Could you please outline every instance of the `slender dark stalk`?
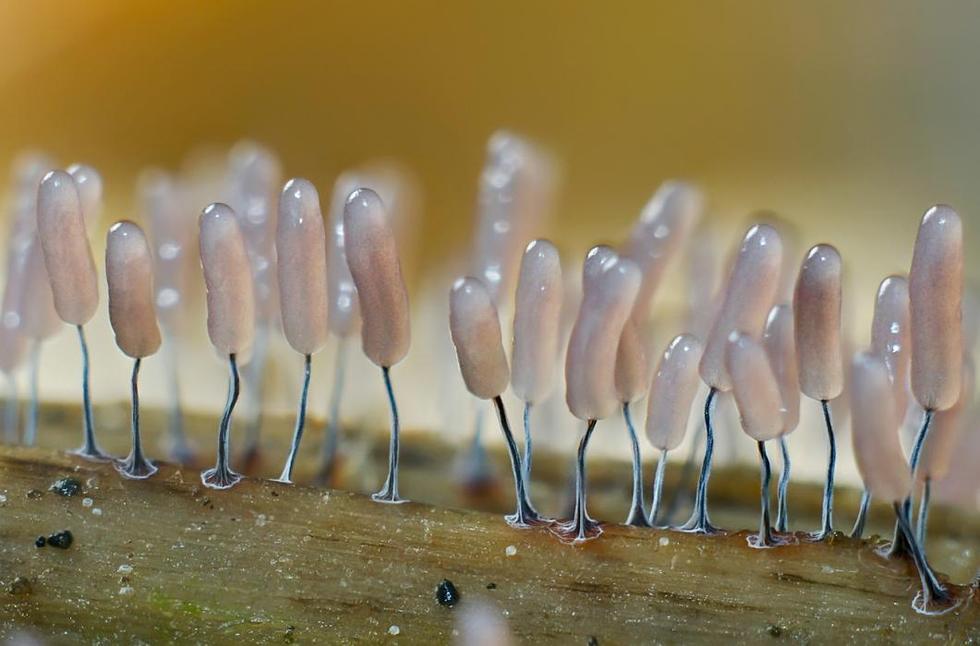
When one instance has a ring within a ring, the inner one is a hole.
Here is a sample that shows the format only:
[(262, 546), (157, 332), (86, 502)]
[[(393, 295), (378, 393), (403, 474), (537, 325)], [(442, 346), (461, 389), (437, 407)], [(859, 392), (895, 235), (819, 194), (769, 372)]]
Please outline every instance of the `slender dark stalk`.
[(706, 399), (704, 409), (704, 415), (706, 435), (706, 443), (705, 452), (697, 487), (693, 512), (691, 518), (678, 530), (692, 533), (709, 534), (716, 534), (719, 530), (710, 523), (707, 505), (707, 493), (711, 470), (714, 442), (714, 433), (711, 421), (713, 403), (718, 392), (716, 388), (711, 388)]
[(35, 339), (32, 344), (29, 362), (29, 371), (30, 391), (27, 416), (25, 424), (24, 439), (25, 445), (32, 446), (36, 445), (39, 416), (39, 386), (40, 354), (41, 344), (40, 340)]
[(769, 547), (775, 544), (772, 534), (772, 530), (770, 522), (770, 499), (771, 465), (763, 441), (758, 441), (757, 444), (760, 457), (761, 475), (761, 493), (760, 497), (761, 503), (761, 514), (759, 535), (749, 538), (749, 544), (754, 547)]
[[(924, 415), (923, 422), (916, 436), (910, 458), (910, 470), (914, 483), (922, 448), (928, 436), (934, 414), (933, 410), (926, 410)], [(900, 524), (896, 523), (892, 543), (886, 554), (887, 558), (892, 558), (910, 554), (910, 548), (901, 530)], [(902, 509), (907, 524), (911, 525), (912, 495), (910, 494), (902, 504)]]
[(923, 490), (918, 514), (916, 530), (916, 538), (922, 550), (925, 551), (926, 545), (926, 540), (931, 484), (931, 478), (925, 477), (923, 485)]
[(836, 457), (836, 442), (830, 408), (828, 400), (821, 400), (821, 404), (829, 443), (829, 455), (827, 472), (824, 490), (822, 508), (822, 525), (820, 530), (810, 535), (811, 540), (818, 541), (826, 539), (833, 534), (833, 503)]
[(236, 356), (233, 352), (229, 357), (229, 383), (227, 401), (219, 425), (217, 456), (216, 466), (201, 473), (201, 480), (205, 486), (216, 489), (227, 489), (235, 485), (241, 480), (241, 476), (230, 468), (230, 428), (233, 410), (238, 400), (240, 392), (240, 377), (237, 365)]
[(658, 527), (657, 522), (662, 493), (663, 483), (668, 451), (662, 451), (659, 457), (655, 474), (652, 492), (652, 500), (650, 513), (648, 519), (648, 524), (652, 527)]
[(532, 439), (530, 427), (530, 417), (532, 404), (529, 402), (525, 402), (523, 414), (524, 440), (523, 465), (523, 475), (525, 483), (529, 484), (531, 480), (530, 475), (532, 463)]
[(290, 451), (280, 477), (275, 481), (291, 485), (294, 466), (305, 426), (308, 396), (311, 374), (311, 354), (304, 354), (304, 374), (301, 393)]
[(543, 519), (531, 505), (529, 500), (522, 461), (508, 421), (504, 404), (501, 397), (497, 396), (493, 400), (499, 423), (506, 442), (511, 463), (515, 487), (516, 509), (514, 513), (505, 517), (506, 521), (513, 527), (522, 528), (551, 523), (551, 519)]
[(950, 594), (935, 575), (931, 568), (921, 547), (915, 537), (902, 507), (899, 503), (895, 503), (894, 507), (899, 528), (908, 545), (922, 583), (922, 593), (923, 608), (933, 601), (944, 602), (950, 600)]
[(390, 367), (382, 367), (383, 378), (388, 398), (391, 415), (391, 429), (389, 449), (389, 467), (384, 486), (380, 491), (372, 495), (372, 499), (378, 502), (397, 504), (408, 501), (399, 496), (398, 485), (398, 465), (400, 449), (399, 440), (399, 433), (400, 429), (398, 411), (390, 377)]
[(76, 325), (82, 356), (83, 441), (83, 446), (73, 452), (77, 455), (92, 460), (101, 461), (110, 460), (109, 456), (100, 449), (95, 439), (89, 379), (90, 367), (89, 353), (82, 325)]
[(623, 402), (623, 415), (631, 444), (632, 454), (632, 472), (633, 482), (632, 501), (626, 524), (639, 527), (650, 527), (646, 514), (643, 490), (643, 477), (640, 447), (630, 411), (630, 402)]
[(851, 538), (862, 538), (864, 531), (871, 500), (871, 494), (869, 490), (865, 489), (862, 494), (859, 511), (850, 535)]
[(561, 524), (553, 530), (562, 540), (575, 543), (582, 542), (593, 539), (601, 535), (602, 530), (598, 523), (588, 515), (586, 489), (587, 485), (585, 456), (588, 444), (597, 423), (596, 419), (590, 419), (585, 433), (580, 442), (577, 455), (576, 468), (575, 506), (572, 520)]
[(343, 393), (346, 377), (347, 353), (348, 344), (346, 338), (339, 338), (334, 368), (334, 377), (330, 397), (328, 419), (321, 454), (321, 462), (316, 480), (320, 483), (325, 484), (329, 483), (336, 468), (340, 429), (340, 413)]
[(115, 467), (120, 474), (129, 479), (144, 479), (148, 478), (157, 472), (158, 468), (144, 456), (141, 439), (138, 380), (141, 363), (141, 358), (135, 358), (131, 379), (131, 439), (132, 443), (130, 455), (123, 460), (115, 463)]
[(779, 442), (782, 460), (782, 468), (778, 485), (777, 494), (777, 513), (775, 525), (776, 530), (784, 533), (788, 531), (788, 486), (790, 481), (792, 465), (785, 436), (780, 436)]

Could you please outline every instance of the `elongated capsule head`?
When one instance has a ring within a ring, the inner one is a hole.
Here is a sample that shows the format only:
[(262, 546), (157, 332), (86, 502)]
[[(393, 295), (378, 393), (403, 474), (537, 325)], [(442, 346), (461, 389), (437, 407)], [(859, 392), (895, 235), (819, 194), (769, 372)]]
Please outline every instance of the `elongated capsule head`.
[[(962, 369), (962, 387), (960, 397), (952, 407), (935, 413), (929, 433), (923, 447), (916, 473), (919, 479), (929, 478), (934, 481), (941, 480), (947, 475), (962, 433), (968, 430), (964, 428), (969, 422), (968, 415), (974, 400), (976, 376), (975, 365), (971, 357), (964, 357)], [(969, 428), (969, 432), (975, 432), (975, 428)]]
[(650, 311), (650, 306), (669, 264), (682, 248), (702, 215), (704, 200), (702, 193), (694, 186), (684, 182), (671, 180), (662, 185), (643, 209), (626, 245), (624, 255), (635, 262), (642, 272), (641, 286), (634, 307), (633, 318), (640, 323), (647, 321)]
[(324, 345), (327, 335), (327, 263), (325, 230), (317, 192), (313, 184), (304, 179), (291, 179), (285, 185), (280, 196), (276, 243), (281, 313), (284, 332), (288, 342), (296, 351), (305, 355), (314, 353)]
[(872, 323), (870, 351), (884, 359), (893, 388), (893, 395), (898, 419), (903, 419), (908, 405), (910, 348), (910, 317), (908, 284), (905, 278), (900, 276), (889, 276), (882, 281), (877, 292)]
[(840, 256), (836, 249), (830, 245), (820, 244), (809, 250), (801, 266), (794, 295), (794, 319), (800, 386), (802, 393), (816, 400), (832, 400), (842, 393), (844, 382), (841, 343), (841, 288), (842, 265)]
[(336, 180), (333, 191), (329, 221), (328, 244), (328, 322), (331, 332), (342, 338), (346, 337), (357, 331), (360, 321), (360, 315), (357, 291), (347, 262), (344, 226), (344, 213), (347, 197), (359, 187), (357, 176), (350, 173), (344, 173)]
[(8, 268), (0, 312), (0, 371), (10, 376), (22, 363), (26, 356), (28, 338), (24, 326), (21, 309), (25, 297), (26, 277), (28, 258), (25, 254), (18, 254), (8, 259)]
[(761, 335), (778, 286), (782, 259), (782, 243), (778, 231), (767, 225), (755, 225), (747, 231), (735, 260), (726, 285), (724, 298), (707, 340), (699, 369), (702, 379), (711, 387), (721, 391), (731, 390), (732, 383), (726, 367), (726, 358), (728, 339), (733, 332), (740, 331), (754, 335)]
[(962, 344), (961, 305), (963, 286), (963, 238), (961, 217), (949, 206), (939, 205), (929, 209), (922, 219), (915, 244), (909, 279), (911, 337), (911, 378), (912, 392), (921, 406), (928, 410), (943, 410), (954, 405), (960, 394)]
[(733, 392), (744, 432), (756, 441), (767, 441), (783, 434), (785, 426), (782, 410), (783, 406), (780, 391), (764, 348), (759, 342), (745, 334), (735, 332), (730, 339), (726, 359), (733, 386)]
[(639, 270), (634, 262), (619, 257), (613, 253), (600, 264), (584, 283), (583, 299), (572, 330), (566, 355), (565, 375), (566, 379), (566, 400), (573, 415), (583, 420), (600, 419), (610, 416), (621, 404), (615, 386), (615, 369), (617, 350), (624, 326), (631, 312), (641, 278)]
[(345, 243), (348, 265), (356, 287), (362, 315), (362, 347), (367, 357), (378, 366), (389, 367), (397, 363), (407, 354), (411, 341), (408, 297), (400, 266), (395, 240), (381, 200), (373, 190), (361, 188), (356, 190), (347, 199), (344, 215)]
[(911, 490), (911, 478), (908, 465), (898, 437), (899, 422), (892, 406), (879, 405), (891, 398), (891, 383), (886, 365), (881, 357), (867, 352), (857, 353), (853, 361), (850, 385), (852, 408), (852, 429), (853, 445), (858, 468), (865, 485), (875, 499), (891, 503), (903, 501)]
[(79, 196), (83, 217), (86, 225), (91, 225), (99, 221), (102, 212), (103, 194), (103, 184), (102, 177), (94, 167), (85, 164), (74, 163), (65, 170), (73, 177)]
[(38, 232), (54, 298), (55, 309), (62, 320), (73, 325), (82, 325), (88, 322), (94, 314), (98, 305), (98, 291), (96, 270), (85, 228), (81, 204), (76, 186), (70, 175), (62, 171), (51, 171), (42, 179), (38, 193)]
[(457, 279), (450, 292), (450, 329), (460, 368), (467, 389), (475, 396), (482, 399), (491, 399), (501, 394), (507, 387), (510, 376), (505, 353), (503, 348), (498, 314), (489, 291), (480, 280), (470, 277)]
[(185, 209), (184, 197), (181, 185), (174, 177), (162, 170), (149, 169), (141, 173), (138, 183), (137, 191), (143, 214), (149, 226), (148, 231), (153, 252), (155, 299), (158, 317), (164, 328), (177, 332), (187, 310), (186, 294), (189, 270), (189, 257), (193, 252), (193, 236), (196, 232), (192, 209)]
[(519, 398), (528, 403), (539, 403), (550, 393), (554, 381), (555, 365), (558, 357), (563, 290), (562, 273), (558, 251), (552, 243), (546, 240), (535, 240), (528, 245), (523, 256), (517, 282), (513, 328), (512, 371), (511, 379), (513, 391)]
[(615, 373), (615, 386), (620, 402), (631, 402), (642, 398), (646, 393), (648, 386), (648, 364), (646, 356), (646, 347), (637, 324), (632, 318), (625, 323), (617, 350)]
[(38, 236), (35, 232), (23, 252), (26, 259), (26, 268), (22, 278), (21, 301), (18, 307), (23, 333), (35, 340), (43, 340), (49, 338), (62, 328), (63, 322), (55, 309), (52, 288), (45, 264), (43, 250)]
[(646, 433), (651, 445), (662, 451), (677, 449), (683, 440), (689, 420), (692, 403), (699, 387), (698, 366), (703, 348), (701, 341), (692, 335), (682, 334), (672, 340), (662, 356), (651, 385), (647, 406)]
[(800, 394), (794, 330), (793, 309), (788, 305), (777, 305), (772, 308), (768, 317), (763, 337), (763, 344), (779, 388), (784, 425), (783, 433), (790, 433), (798, 426), (800, 415)]
[(152, 258), (144, 233), (138, 225), (129, 221), (120, 221), (111, 226), (107, 235), (106, 258), (106, 274), (110, 320), (118, 347), (127, 355), (133, 358), (142, 358), (153, 354), (160, 348), (161, 336), (154, 307)]
[(253, 284), (244, 240), (234, 211), (226, 204), (214, 203), (205, 208), (199, 219), (199, 246), (206, 288), (206, 298), (208, 314), (208, 333), (213, 346), (223, 355), (240, 354), (249, 349), (253, 340), (255, 323), (255, 306)]

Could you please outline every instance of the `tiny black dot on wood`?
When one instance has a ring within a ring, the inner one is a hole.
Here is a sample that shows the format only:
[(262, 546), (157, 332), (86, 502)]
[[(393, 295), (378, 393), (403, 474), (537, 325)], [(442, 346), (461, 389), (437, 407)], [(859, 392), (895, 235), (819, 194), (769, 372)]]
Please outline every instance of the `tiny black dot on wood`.
[(73, 541), (73, 535), (69, 530), (65, 530), (51, 535), (47, 537), (47, 544), (53, 547), (64, 549), (68, 549), (71, 545)]
[(35, 547), (39, 548), (43, 548), (46, 544), (46, 538), (43, 536), (38, 536), (35, 540), (34, 545), (35, 543)]
[(597, 646), (600, 644), (599, 643), (598, 639), (594, 636), (590, 636), (588, 639), (588, 646)]
[(774, 637), (778, 637), (782, 635), (782, 630), (780, 626), (772, 624), (768, 624), (767, 627), (767, 631), (770, 635)]
[(49, 489), (62, 496), (69, 497), (74, 496), (81, 492), (82, 485), (77, 479), (69, 477), (56, 480)]
[(443, 579), (438, 585), (436, 591), (436, 597), (439, 604), (448, 607), (452, 607), (456, 605), (460, 598), (460, 593), (452, 582), (447, 579)]
[(491, 582), (486, 585), (486, 589), (491, 590), (493, 590), (497, 588), (497, 585), (493, 582)]

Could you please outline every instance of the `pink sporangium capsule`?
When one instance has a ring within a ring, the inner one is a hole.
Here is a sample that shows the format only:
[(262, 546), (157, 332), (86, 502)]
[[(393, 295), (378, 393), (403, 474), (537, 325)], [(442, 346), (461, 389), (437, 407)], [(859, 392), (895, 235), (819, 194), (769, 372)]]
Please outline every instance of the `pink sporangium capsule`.
[(836, 249), (830, 245), (820, 244), (809, 250), (801, 266), (794, 295), (794, 323), (800, 385), (801, 392), (811, 398), (820, 401), (829, 401), (840, 395), (844, 386), (843, 362), (841, 344), (841, 285), (842, 265), (840, 256)]
[(915, 244), (909, 279), (911, 342), (911, 380), (912, 392), (921, 406), (928, 410), (943, 410), (954, 405), (960, 396), (963, 348), (961, 320), (961, 306), (964, 267), (962, 222), (959, 215), (950, 206), (938, 205), (929, 209), (922, 218)]
[(542, 401), (551, 391), (559, 348), (560, 326), (563, 292), (562, 273), (559, 255), (554, 245), (546, 240), (534, 240), (525, 249), (519, 273), (516, 292), (513, 331), (512, 370), (511, 380), (514, 393), (524, 402), (533, 404)]
[(503, 348), (498, 314), (489, 291), (481, 281), (470, 276), (456, 280), (450, 292), (450, 329), (460, 368), (467, 389), (477, 397), (488, 400), (497, 397), (506, 389), (510, 376), (505, 353)]
[(111, 226), (107, 235), (106, 256), (105, 260), (110, 320), (118, 347), (131, 358), (141, 358), (154, 354), (161, 345), (161, 337), (154, 306), (152, 260), (144, 233), (138, 225), (129, 221), (120, 221)]
[(780, 390), (764, 348), (759, 342), (747, 335), (735, 332), (730, 339), (727, 356), (727, 367), (732, 379), (734, 397), (739, 411), (741, 424), (744, 432), (759, 443), (781, 436), (785, 431), (785, 423), (782, 412), (783, 405)]
[(204, 209), (199, 220), (199, 246), (207, 294), (208, 332), (213, 346), (223, 355), (239, 354), (249, 349), (253, 341), (255, 324), (253, 283), (243, 237), (235, 214), (231, 207), (221, 203), (213, 203)]
[(682, 334), (672, 340), (662, 356), (651, 385), (647, 406), (646, 433), (651, 444), (662, 452), (676, 449), (683, 440), (690, 416), (691, 407), (699, 386), (698, 366), (703, 346), (699, 339), (689, 334)]

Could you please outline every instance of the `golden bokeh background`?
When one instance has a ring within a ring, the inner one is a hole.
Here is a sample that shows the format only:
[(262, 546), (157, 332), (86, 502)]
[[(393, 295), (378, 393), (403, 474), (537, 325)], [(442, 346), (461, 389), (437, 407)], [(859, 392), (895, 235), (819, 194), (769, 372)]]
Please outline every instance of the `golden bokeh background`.
[[(713, 218), (741, 224), (752, 209), (771, 208), (801, 226), (802, 242), (837, 241), (858, 277), (853, 285), (870, 299), (881, 275), (906, 268), (918, 216), (931, 202), (947, 201), (963, 211), (973, 251), (980, 246), (972, 216), (980, 207), (976, 176), (980, 134), (976, 124), (979, 4), (956, 2), (708, 2), (274, 2), (44, 1), (0, 4), (0, 161), (29, 146), (49, 150), (64, 162), (85, 159), (104, 171), (108, 195), (107, 218), (130, 216), (135, 173), (148, 164), (175, 167), (189, 150), (202, 144), (228, 145), (244, 136), (260, 140), (281, 153), (287, 171), (327, 184), (346, 166), (383, 155), (400, 159), (418, 174), (425, 192), (425, 263), (438, 264), (447, 244), (466, 244), (473, 217), (477, 177), (487, 136), (498, 127), (511, 127), (555, 151), (565, 177), (553, 235), (561, 242), (608, 238), (622, 233), (657, 184), (666, 177), (694, 178), (709, 192)], [(970, 262), (969, 274), (980, 277), (980, 263)]]

